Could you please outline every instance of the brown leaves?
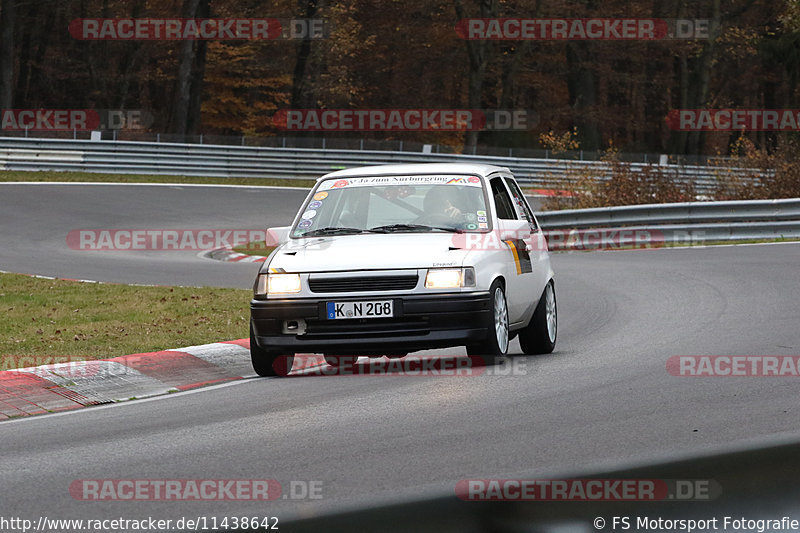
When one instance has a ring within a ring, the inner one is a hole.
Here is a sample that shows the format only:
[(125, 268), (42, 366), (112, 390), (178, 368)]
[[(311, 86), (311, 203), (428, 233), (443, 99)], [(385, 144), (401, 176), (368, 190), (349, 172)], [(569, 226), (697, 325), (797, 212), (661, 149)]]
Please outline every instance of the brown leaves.
[[(732, 158), (718, 162), (717, 185), (714, 195), (715, 200), (735, 200), (791, 198), (800, 196), (800, 147), (796, 141), (779, 138), (776, 147), (771, 151), (758, 147), (749, 139), (740, 136), (731, 146)], [(751, 169), (742, 174), (741, 169)]]

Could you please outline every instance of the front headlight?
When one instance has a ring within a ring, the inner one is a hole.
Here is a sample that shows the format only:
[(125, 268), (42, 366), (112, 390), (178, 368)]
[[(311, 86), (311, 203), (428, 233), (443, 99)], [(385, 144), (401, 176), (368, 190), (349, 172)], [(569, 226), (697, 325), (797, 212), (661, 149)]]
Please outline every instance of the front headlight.
[(425, 287), (429, 289), (441, 289), (458, 288), (475, 286), (475, 272), (471, 266), (466, 268), (432, 269), (428, 270), (425, 281)]
[(300, 292), (301, 288), (301, 283), (299, 274), (259, 274), (255, 285), (254, 296), (264, 296), (268, 294), (290, 294)]

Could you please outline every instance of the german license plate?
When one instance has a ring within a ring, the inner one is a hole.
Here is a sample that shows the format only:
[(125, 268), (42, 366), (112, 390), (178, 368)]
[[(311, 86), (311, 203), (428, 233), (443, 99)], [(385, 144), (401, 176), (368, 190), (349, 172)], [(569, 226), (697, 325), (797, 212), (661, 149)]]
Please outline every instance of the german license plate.
[(345, 302), (327, 302), (326, 307), (327, 319), (346, 319), (369, 318), (382, 318), (393, 317), (394, 308), (392, 299), (382, 301), (367, 301)]

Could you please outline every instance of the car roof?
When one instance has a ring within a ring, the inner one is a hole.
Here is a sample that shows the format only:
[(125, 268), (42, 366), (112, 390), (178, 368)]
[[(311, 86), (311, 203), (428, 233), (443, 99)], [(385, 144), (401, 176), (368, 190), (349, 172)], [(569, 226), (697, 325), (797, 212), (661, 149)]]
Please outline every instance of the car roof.
[(509, 168), (492, 165), (472, 163), (425, 163), (423, 164), (392, 164), (361, 167), (340, 170), (322, 176), (318, 180), (336, 177), (353, 177), (387, 175), (409, 175), (432, 174), (464, 174), (485, 177), (493, 173), (501, 171), (510, 173)]

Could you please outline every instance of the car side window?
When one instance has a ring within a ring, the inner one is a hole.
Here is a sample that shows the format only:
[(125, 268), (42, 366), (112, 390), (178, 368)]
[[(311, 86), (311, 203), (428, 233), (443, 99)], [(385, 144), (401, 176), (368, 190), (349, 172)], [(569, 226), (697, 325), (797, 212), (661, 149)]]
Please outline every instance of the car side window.
[(510, 196), (501, 178), (497, 177), (490, 180), (490, 184), (497, 214), (498, 219), (513, 220), (518, 219)]
[(518, 207), (521, 214), (529, 223), (532, 229), (537, 229), (535, 218), (520, 188), (516, 181), (507, 177), (505, 179), (512, 196)]

